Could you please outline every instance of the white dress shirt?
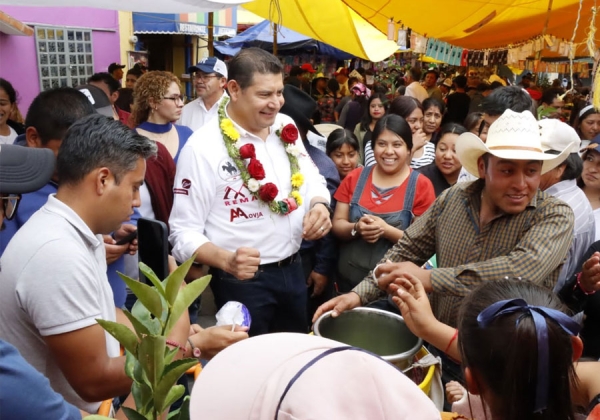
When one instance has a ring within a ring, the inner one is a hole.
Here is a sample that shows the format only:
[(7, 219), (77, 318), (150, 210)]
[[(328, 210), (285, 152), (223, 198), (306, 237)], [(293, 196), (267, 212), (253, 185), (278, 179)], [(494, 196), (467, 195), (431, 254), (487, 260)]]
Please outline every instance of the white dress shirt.
[[(251, 247), (259, 250), (262, 264), (280, 261), (297, 252), (301, 244), (303, 217), (308, 211), (312, 197), (324, 197), (329, 203), (330, 197), (325, 181), (308, 155), (299, 137), (296, 144), (301, 151), (299, 159), (301, 172), (304, 176), (304, 185), (299, 189), (304, 201), (298, 209), (285, 216), (272, 213), (266, 204), (254, 198), (245, 187), (233, 160), (229, 157), (220, 131), (218, 117), (212, 119), (192, 135), (183, 149), (178, 160), (174, 191), (174, 203), (169, 222), (171, 231), (169, 239), (173, 247), (173, 254), (177, 260), (184, 261), (191, 257), (199, 247), (208, 242), (232, 252), (241, 247)], [(291, 171), (287, 153), (275, 131), (294, 121), (287, 116), (279, 113), (265, 141), (234, 124), (240, 135), (236, 147), (249, 143), (254, 145), (257, 158), (263, 165), (266, 177), (261, 183), (273, 182), (279, 190), (276, 200), (280, 200), (288, 196), (291, 190)]]
[(176, 124), (189, 127), (192, 131), (196, 131), (212, 118), (217, 115), (219, 105), (224, 98), (229, 96), (224, 92), (220, 99), (209, 109), (207, 109), (202, 98), (198, 98), (184, 106), (180, 118)]

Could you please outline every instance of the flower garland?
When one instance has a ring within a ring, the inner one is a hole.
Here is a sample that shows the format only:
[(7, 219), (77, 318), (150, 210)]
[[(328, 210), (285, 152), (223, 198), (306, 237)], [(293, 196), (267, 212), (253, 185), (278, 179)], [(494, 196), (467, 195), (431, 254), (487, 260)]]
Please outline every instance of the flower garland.
[[(254, 145), (246, 144), (238, 148), (236, 144), (240, 136), (233, 123), (226, 115), (225, 110), (229, 98), (225, 97), (218, 108), (219, 124), (226, 148), (229, 155), (239, 169), (244, 185), (257, 200), (267, 204), (270, 210), (274, 213), (282, 215), (287, 215), (302, 205), (302, 197), (299, 191), (304, 182), (304, 178), (300, 171), (298, 159), (301, 152), (300, 148), (295, 144), (298, 137), (298, 129), (292, 124), (283, 125), (276, 133), (282, 142), (287, 153), (290, 165), (292, 190), (289, 195), (281, 201), (274, 201), (279, 192), (277, 186), (271, 182), (260, 183), (265, 177), (264, 167), (256, 157)], [(246, 166), (245, 160), (250, 160)]]

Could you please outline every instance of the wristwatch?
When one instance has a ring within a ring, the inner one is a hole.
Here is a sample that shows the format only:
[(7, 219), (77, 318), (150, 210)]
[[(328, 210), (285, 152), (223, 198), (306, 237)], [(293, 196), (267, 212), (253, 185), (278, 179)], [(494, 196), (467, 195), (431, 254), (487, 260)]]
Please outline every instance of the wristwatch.
[(329, 204), (328, 203), (323, 201), (319, 201), (319, 202), (314, 203), (311, 208), (314, 208), (317, 204), (321, 204), (325, 206), (329, 213), (331, 218), (333, 215), (333, 211)]

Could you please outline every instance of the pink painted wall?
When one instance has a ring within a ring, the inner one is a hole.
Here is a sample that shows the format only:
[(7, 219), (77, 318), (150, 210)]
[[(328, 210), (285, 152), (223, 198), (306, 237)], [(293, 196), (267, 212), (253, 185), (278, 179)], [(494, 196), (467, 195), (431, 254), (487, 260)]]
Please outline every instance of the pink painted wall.
[[(54, 8), (2, 6), (2, 11), (15, 18), (32, 26), (37, 24), (72, 27), (93, 28), (92, 36), (95, 72), (106, 71), (109, 64), (120, 60), (120, 46), (118, 16), (118, 12), (109, 10), (86, 8)], [(19, 108), (24, 116), (30, 104), (40, 91), (35, 42), (35, 37), (11, 36), (0, 33), (0, 76), (12, 83), (19, 95)]]

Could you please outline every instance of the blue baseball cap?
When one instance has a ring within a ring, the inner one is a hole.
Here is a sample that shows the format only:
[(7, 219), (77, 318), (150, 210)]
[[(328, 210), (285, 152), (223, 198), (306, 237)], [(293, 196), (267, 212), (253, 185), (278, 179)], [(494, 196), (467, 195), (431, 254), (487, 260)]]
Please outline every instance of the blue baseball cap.
[(189, 73), (200, 71), (204, 73), (218, 73), (227, 79), (228, 75), (227, 67), (225, 63), (215, 57), (207, 57), (200, 60), (197, 65), (189, 67), (188, 70)]

